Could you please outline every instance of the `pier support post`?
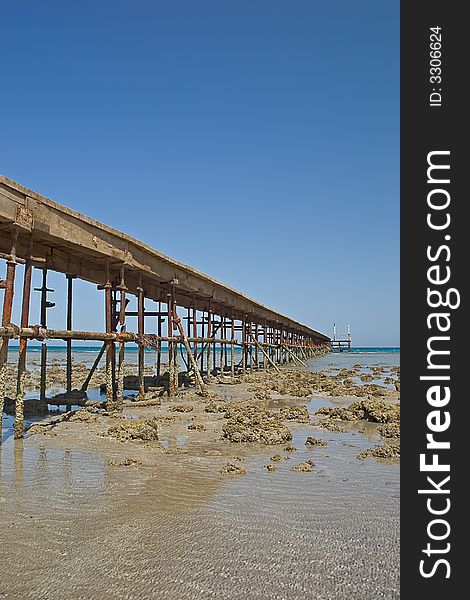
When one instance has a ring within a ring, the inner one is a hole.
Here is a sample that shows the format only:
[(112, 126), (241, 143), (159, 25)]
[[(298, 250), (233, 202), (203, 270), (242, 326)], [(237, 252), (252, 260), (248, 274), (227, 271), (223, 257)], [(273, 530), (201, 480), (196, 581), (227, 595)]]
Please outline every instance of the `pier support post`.
[(245, 319), (243, 316), (242, 321), (242, 330), (241, 334), (242, 342), (242, 373), (245, 374), (246, 372), (246, 326)]
[[(110, 411), (115, 410), (113, 382), (113, 368), (115, 349), (115, 345), (113, 341), (107, 339), (106, 344), (106, 383), (107, 407)], [(110, 281), (110, 276), (109, 261), (106, 261), (106, 266), (105, 277), (106, 281), (104, 285), (105, 295), (105, 315), (106, 333), (112, 333), (112, 285)]]
[[(71, 332), (72, 329), (72, 317), (73, 295), (73, 282), (74, 276), (70, 274), (66, 274), (67, 284), (67, 302), (66, 325), (66, 329)], [(66, 342), (66, 393), (68, 397), (72, 390), (72, 340), (68, 339)], [(71, 404), (67, 402), (66, 409), (71, 411)]]
[(234, 315), (232, 310), (231, 321), (231, 376), (234, 377), (235, 375), (235, 328)]
[(226, 339), (226, 321), (225, 316), (220, 316), (220, 335), (221, 339), (220, 350), (220, 375), (223, 376), (225, 371), (226, 363), (226, 345), (222, 340)]
[[(139, 340), (138, 351), (138, 374), (139, 390), (138, 395), (141, 400), (145, 400), (145, 353), (144, 355), (145, 349), (142, 342)], [(142, 278), (140, 277), (137, 289), (138, 335), (143, 337), (144, 333), (144, 313), (145, 309), (144, 292), (142, 285)]]
[[(177, 342), (168, 341), (169, 365), (168, 393), (170, 397), (177, 396), (178, 392), (177, 358)], [(174, 293), (173, 288), (167, 295), (168, 325), (168, 336), (171, 337), (173, 336), (174, 325), (173, 320), (176, 313), (176, 308), (174, 305)]]
[[(211, 344), (209, 341), (207, 344), (207, 380), (209, 384), (211, 381)], [(209, 340), (212, 336), (212, 316), (210, 302), (209, 303), (207, 315), (207, 337)]]
[(81, 392), (86, 392), (91, 379), (98, 366), (101, 359), (107, 347), (106, 343), (104, 343), (99, 352), (84, 382), (81, 387)]
[[(22, 438), (24, 434), (24, 403), (27, 347), (27, 338), (21, 337), (19, 345), (19, 351), (15, 405), (14, 436), (15, 439)], [(32, 261), (33, 237), (31, 233), (29, 241), (28, 257), (25, 264), (23, 288), (21, 323), (21, 327), (28, 327), (29, 323), (30, 296), (31, 292), (32, 268)]]
[(198, 368), (197, 363), (191, 351), (190, 345), (187, 337), (185, 333), (179, 317), (175, 311), (174, 316), (174, 322), (183, 340), (187, 354), (188, 360), (192, 366), (195, 376), (196, 390), (200, 392), (203, 395), (207, 395), (207, 389), (204, 383)]
[[(201, 318), (201, 336), (204, 340), (205, 336), (205, 309), (203, 309), (201, 313), (202, 317)], [(204, 344), (203, 342), (200, 354), (201, 365), (200, 370), (203, 377), (204, 374)]]
[[(212, 357), (213, 361), (212, 370), (215, 377), (217, 377), (217, 364), (216, 366), (217, 350), (216, 340), (217, 330), (217, 322), (215, 318), (216, 316), (214, 311), (213, 316), (213, 348)], [(220, 325), (219, 323), (219, 327), (220, 329)]]
[[(193, 309), (192, 313), (193, 319), (192, 328), (193, 338), (197, 338), (197, 316), (196, 299), (194, 295), (193, 297)], [(193, 343), (193, 356), (197, 364), (198, 349), (198, 345), (196, 340)], [(188, 324), (188, 333), (190, 330), (189, 325), (189, 321)]]
[[(11, 321), (12, 308), (14, 291), (14, 284), (16, 264), (16, 250), (18, 235), (18, 230), (15, 228), (12, 233), (12, 237), (10, 255), (7, 261), (7, 267), (5, 283), (5, 287), (2, 316), (2, 326), (9, 325)], [(4, 402), (6, 383), (6, 378), (9, 338), (1, 338), (0, 343), (0, 445), (1, 443), (1, 430), (3, 414)]]
[[(161, 374), (161, 355), (162, 349), (161, 351), (162, 345), (161, 340), (159, 340), (157, 344), (156, 369), (157, 385), (159, 385)], [(158, 310), (157, 333), (160, 339), (162, 335), (162, 326), (161, 305), (161, 301), (159, 301), (158, 306)]]
[[(42, 284), (41, 288), (35, 288), (35, 290), (41, 292), (40, 311), (40, 321), (41, 327), (46, 328), (47, 326), (47, 308), (55, 306), (55, 304), (47, 301), (47, 292), (53, 290), (47, 288), (47, 269), (42, 269)], [(40, 400), (45, 401), (46, 399), (46, 387), (47, 365), (47, 344), (43, 339), (41, 346), (40, 378)]]
[[(125, 342), (121, 341), (119, 344), (119, 351), (117, 377), (116, 402), (116, 409), (122, 412), (123, 408), (124, 371), (125, 346)], [(120, 293), (119, 300), (120, 300), (119, 323), (121, 332), (126, 332), (126, 327), (125, 321), (126, 317), (126, 294), (127, 288), (125, 284), (125, 271), (124, 267), (121, 267), (120, 282), (117, 288)]]

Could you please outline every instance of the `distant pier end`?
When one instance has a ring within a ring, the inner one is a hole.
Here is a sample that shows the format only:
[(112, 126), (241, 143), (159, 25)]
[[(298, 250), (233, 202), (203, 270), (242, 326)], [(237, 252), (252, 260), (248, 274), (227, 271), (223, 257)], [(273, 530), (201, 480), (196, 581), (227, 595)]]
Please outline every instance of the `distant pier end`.
[(352, 351), (351, 344), (351, 332), (349, 323), (347, 329), (347, 335), (343, 339), (337, 338), (336, 327), (336, 322), (333, 325), (333, 338), (330, 340), (330, 344), (333, 351), (336, 350), (340, 352), (346, 351), (350, 352)]

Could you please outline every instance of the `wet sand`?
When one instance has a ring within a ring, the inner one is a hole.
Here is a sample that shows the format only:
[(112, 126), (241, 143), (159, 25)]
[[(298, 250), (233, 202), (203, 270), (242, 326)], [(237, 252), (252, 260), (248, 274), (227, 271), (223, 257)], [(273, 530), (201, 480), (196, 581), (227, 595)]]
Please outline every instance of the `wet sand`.
[[(399, 464), (395, 461), (356, 458), (361, 451), (384, 442), (378, 431), (380, 424), (361, 421), (341, 422), (341, 433), (320, 428), (315, 413), (321, 407), (349, 406), (358, 397), (330, 396), (320, 392), (298, 399), (270, 391), (271, 398), (257, 401), (269, 410), (305, 404), (310, 414), (309, 422), (284, 421), (292, 433), (291, 442), (273, 445), (245, 442), (233, 443), (223, 437), (224, 413), (206, 413), (206, 403), (191, 396), (177, 402), (193, 406), (191, 412), (172, 412), (175, 402), (163, 398), (162, 406), (125, 409), (126, 418), (159, 418), (158, 442), (122, 442), (113, 437), (100, 435), (123, 419), (100, 415), (90, 422), (65, 421), (50, 429), (15, 442), (7, 435), (0, 453), (0, 527), (2, 575), (0, 582), (0, 598), (69, 599), (120, 599), (155, 598), (173, 600), (201, 598), (320, 599), (390, 599), (399, 598)], [(212, 386), (228, 404), (254, 398), (251, 383)], [(345, 368), (343, 356), (322, 357), (323, 369)], [(222, 475), (218, 472), (228, 463), (242, 467), (246, 475)], [(311, 472), (297, 472), (291, 468), (310, 459), (315, 465)], [(326, 446), (306, 446), (308, 435), (326, 442)], [(399, 395), (390, 391), (385, 400), (394, 403)], [(267, 471), (266, 464), (275, 465), (276, 471)]]

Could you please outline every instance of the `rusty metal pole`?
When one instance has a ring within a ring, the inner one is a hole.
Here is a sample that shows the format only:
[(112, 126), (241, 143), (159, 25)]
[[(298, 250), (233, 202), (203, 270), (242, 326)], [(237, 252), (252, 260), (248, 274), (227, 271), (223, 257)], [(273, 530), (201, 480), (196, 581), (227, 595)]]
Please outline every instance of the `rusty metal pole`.
[[(12, 233), (11, 249), (9, 258), (7, 260), (7, 269), (6, 274), (2, 318), (2, 326), (9, 325), (11, 321), (12, 307), (14, 291), (14, 284), (16, 264), (16, 250), (18, 234), (18, 230), (14, 229)], [(1, 431), (6, 383), (7, 365), (9, 338), (1, 338), (0, 343), (0, 445), (1, 443)]]
[[(177, 351), (177, 347), (176, 342), (168, 341), (169, 365), (169, 371), (168, 390), (169, 396), (173, 397), (177, 395), (178, 391), (177, 387), (175, 384), (175, 347)], [(173, 317), (174, 313), (173, 298), (173, 289), (172, 292), (167, 294), (168, 323), (168, 337), (172, 337), (174, 328)]]
[[(145, 350), (142, 342), (139, 342), (138, 349), (138, 370), (139, 392), (138, 396), (141, 400), (145, 400), (145, 369), (144, 362), (145, 356), (144, 354)], [(144, 333), (144, 313), (145, 309), (144, 294), (144, 290), (142, 286), (142, 278), (140, 275), (138, 288), (137, 289), (138, 335), (143, 337)]]
[[(202, 316), (201, 321), (201, 336), (204, 340), (205, 334), (205, 310), (203, 309), (201, 313)], [(200, 369), (202, 377), (204, 374), (204, 343), (202, 343), (202, 347), (200, 355), (201, 361), (201, 365)]]
[[(211, 357), (211, 345), (209, 341), (207, 344), (207, 380), (209, 384), (211, 381), (211, 365), (210, 361)], [(210, 302), (209, 303), (207, 314), (208, 323), (207, 330), (207, 338), (210, 339), (212, 335), (212, 318)]]
[[(66, 275), (67, 283), (67, 302), (66, 325), (66, 329), (71, 332), (72, 329), (72, 317), (73, 295), (73, 279), (76, 278), (72, 275), (68, 274)], [(70, 339), (66, 341), (66, 392), (68, 396), (71, 393), (72, 387), (72, 340)], [(71, 405), (69, 402), (66, 406), (66, 410), (71, 410)]]
[(242, 321), (242, 329), (241, 333), (242, 343), (242, 373), (245, 374), (246, 370), (246, 331), (245, 318), (243, 317), (241, 323)]
[[(177, 396), (179, 387), (178, 364), (178, 343), (176, 340), (173, 346), (173, 381), (174, 395)], [(175, 293), (175, 287), (172, 283), (171, 289), (172, 301), (172, 335), (179, 329), (177, 324), (179, 321), (179, 317), (177, 311), (177, 307)]]
[[(26, 366), (27, 342), (27, 338), (21, 337), (19, 345), (19, 351), (16, 395), (15, 404), (14, 439), (22, 438), (24, 434), (24, 400), (25, 388)], [(32, 268), (33, 237), (31, 233), (29, 241), (28, 257), (25, 264), (23, 288), (22, 310), (21, 317), (21, 327), (28, 327), (29, 323), (30, 298), (31, 292)]]
[(213, 354), (212, 352), (213, 358), (213, 362), (212, 369), (215, 377), (217, 376), (216, 363), (216, 353), (217, 349), (216, 340), (216, 323), (215, 318), (216, 316), (214, 311), (213, 318)]
[[(115, 408), (113, 382), (113, 355), (115, 352), (115, 343), (111, 340), (106, 340), (106, 383), (107, 405), (108, 410), (114, 410)], [(112, 285), (110, 281), (110, 275), (109, 262), (107, 259), (105, 270), (105, 277), (106, 281), (104, 286), (105, 294), (105, 317), (106, 333), (112, 333)]]
[[(197, 339), (197, 317), (196, 300), (195, 296), (193, 296), (193, 337)], [(193, 354), (196, 361), (197, 361), (198, 351), (198, 346), (196, 341), (195, 340), (193, 347), (194, 354)], [(189, 326), (189, 321), (188, 324), (188, 332), (190, 331)]]
[[(158, 386), (161, 374), (161, 340), (159, 340), (157, 347), (157, 360), (156, 365), (157, 373), (156, 371), (157, 379), (157, 384)], [(161, 305), (161, 301), (159, 301), (158, 306), (158, 312), (157, 333), (160, 339), (162, 333), (162, 326)]]
[(250, 362), (250, 373), (253, 373), (253, 356), (254, 352), (253, 343), (253, 321), (252, 323), (251, 318), (250, 316), (249, 331), (249, 340), (250, 356), (249, 354)]
[(81, 387), (81, 392), (86, 392), (89, 384), (94, 373), (99, 364), (100, 361), (106, 349), (106, 343), (104, 343), (99, 352), (84, 382)]
[[(47, 352), (47, 345), (44, 340), (41, 345), (40, 386), (40, 398), (42, 401), (46, 401), (46, 396)], [(47, 326), (47, 310), (48, 306), (47, 297), (47, 269), (42, 269), (42, 276), (41, 298), (40, 317), (41, 327), (46, 328)]]
[[(116, 403), (116, 407), (118, 411), (123, 411), (124, 372), (125, 342), (122, 340), (119, 344), (119, 352), (118, 363), (117, 380)], [(125, 284), (125, 268), (121, 266), (120, 283), (117, 287), (120, 293), (119, 301), (120, 299), (119, 323), (121, 332), (126, 332), (126, 326), (125, 322), (126, 316), (126, 294), (127, 288)]]
[[(228, 365), (227, 344), (225, 343), (223, 344), (224, 354), (224, 372)], [(224, 315), (223, 324), (223, 338), (227, 340), (227, 317), (228, 316)]]
[[(190, 333), (191, 331), (191, 307), (187, 307), (186, 315), (186, 319), (188, 336), (191, 337)], [(190, 375), (192, 360), (191, 362), (189, 356), (187, 356), (187, 374), (186, 372), (187, 377), (187, 381), (189, 381), (189, 375)], [(192, 348), (191, 353), (194, 359), (194, 357), (193, 350)]]
[(223, 376), (225, 369), (225, 345), (222, 340), (225, 339), (225, 316), (220, 315), (220, 340), (221, 338), (220, 347), (220, 375)]
[[(169, 365), (168, 369), (169, 373), (168, 380), (168, 393), (170, 396), (174, 394), (173, 385), (173, 343), (169, 340), (167, 344), (168, 352), (168, 357)], [(167, 320), (168, 318), (167, 334), (168, 338), (171, 338), (173, 334), (172, 317), (172, 299), (171, 293), (167, 293)]]
[(231, 376), (234, 377), (235, 375), (235, 328), (234, 315), (232, 311), (231, 320)]
[(197, 362), (192, 353), (188, 339), (184, 331), (180, 318), (175, 311), (174, 316), (174, 323), (179, 332), (186, 350), (188, 358), (188, 360), (191, 364), (194, 371), (195, 377), (195, 384), (196, 390), (200, 392), (203, 395), (207, 395), (207, 389), (197, 366)]
[[(265, 349), (267, 349), (267, 345), (266, 347), (267, 341), (267, 333), (266, 328), (267, 330), (267, 326), (266, 321), (263, 328), (263, 342), (265, 345)], [(266, 368), (267, 361), (266, 356), (264, 356), (262, 366), (263, 370), (267, 369)]]
[[(271, 357), (270, 333), (270, 329), (267, 323), (266, 324), (266, 341), (268, 345), (267, 348), (267, 353), (268, 357)], [(266, 368), (268, 371), (269, 367), (269, 361), (267, 361)]]

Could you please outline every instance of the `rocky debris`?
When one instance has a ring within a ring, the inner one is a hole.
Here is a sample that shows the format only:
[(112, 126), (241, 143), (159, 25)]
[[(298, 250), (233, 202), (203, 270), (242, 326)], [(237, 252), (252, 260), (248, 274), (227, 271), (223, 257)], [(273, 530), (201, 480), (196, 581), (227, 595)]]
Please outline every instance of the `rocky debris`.
[(240, 377), (234, 377), (223, 375), (225, 376), (220, 376), (217, 378), (217, 382), (221, 384), (228, 385), (234, 385), (240, 383), (241, 381)]
[(152, 419), (142, 419), (126, 421), (118, 424), (109, 428), (105, 434), (124, 442), (129, 441), (154, 441), (158, 440), (158, 420), (154, 418)]
[(310, 417), (308, 411), (306, 407), (302, 405), (294, 405), (296, 406), (282, 407), (280, 410), (280, 418), (283, 420), (292, 420), (303, 423), (309, 422)]
[(87, 408), (94, 409), (98, 409), (100, 410), (104, 408), (105, 407), (105, 403), (101, 401), (97, 401), (87, 400), (84, 405)]
[(356, 389), (353, 395), (360, 397), (379, 397), (387, 395), (391, 391), (383, 386), (376, 384), (364, 384), (366, 385), (356, 387)]
[(124, 460), (120, 462), (112, 459), (107, 461), (109, 466), (118, 466), (116, 467), (125, 466), (139, 466), (143, 464), (141, 461), (129, 458), (125, 458)]
[(362, 420), (380, 423), (399, 423), (400, 419), (400, 404), (388, 404), (382, 401), (369, 399), (354, 402), (346, 408), (332, 407), (334, 408), (321, 407), (315, 414), (325, 416), (331, 419), (337, 419), (345, 421), (353, 421)]
[(354, 370), (352, 369), (344, 369), (344, 368), (340, 370), (338, 374), (338, 377), (342, 378), (355, 376), (356, 374)]
[[(53, 358), (46, 371), (46, 378), (47, 384), (50, 390), (55, 389), (58, 391), (66, 387), (66, 369), (64, 360), (55, 361), (55, 363)], [(74, 361), (72, 371), (72, 386), (79, 391), (89, 372), (89, 367), (84, 363)], [(25, 390), (39, 390), (40, 384), (40, 369), (37, 368), (25, 371)], [(133, 374), (135, 370), (135, 366), (131, 364), (124, 364), (124, 389), (133, 389), (138, 390), (138, 377)], [(6, 376), (6, 395), (13, 397), (16, 392), (16, 364), (8, 364)], [(96, 369), (89, 383), (89, 388), (99, 388), (105, 382), (106, 378), (105, 366), (103, 365)], [(158, 385), (151, 366), (146, 364), (145, 369), (145, 387)], [(128, 381), (132, 383), (131, 387), (127, 386)], [(103, 386), (103, 394), (105, 391), (105, 386)]]
[[(124, 389), (138, 391), (140, 387), (140, 380), (138, 375), (130, 374), (125, 374), (123, 380), (123, 385)], [(144, 390), (157, 387), (158, 385), (157, 377), (154, 375), (150, 375), (144, 376)], [(147, 368), (145, 370), (149, 372)]]
[(397, 444), (391, 444), (385, 443), (382, 445), (373, 447), (362, 451), (357, 455), (357, 459), (362, 460), (366, 459), (370, 457), (384, 459), (400, 460), (400, 446)]
[(197, 393), (195, 389), (187, 389), (180, 392), (180, 396), (181, 400), (186, 401), (200, 401), (201, 399), (201, 395)]
[(314, 469), (315, 465), (312, 460), (308, 460), (295, 466), (291, 468), (292, 471), (303, 472), (312, 472)]
[(306, 440), (305, 445), (311, 447), (323, 447), (327, 445), (327, 442), (323, 440), (310, 436), (308, 436)]
[(223, 433), (226, 438), (233, 442), (260, 442), (266, 444), (278, 444), (292, 440), (292, 435), (290, 431), (282, 422), (277, 414), (271, 411), (263, 410), (256, 406), (257, 405), (232, 407), (226, 414), (228, 422), (223, 428)]
[(394, 379), (391, 377), (385, 377), (384, 380), (384, 384), (389, 385), (393, 384), (394, 383)]
[(173, 404), (168, 407), (168, 411), (173, 412), (180, 412), (185, 413), (192, 412), (193, 410), (193, 406), (189, 404)]
[(272, 456), (270, 460), (274, 462), (278, 462), (282, 461), (282, 457), (278, 454), (277, 454), (273, 456)]
[(98, 418), (98, 414), (87, 408), (83, 408), (76, 411), (72, 413), (68, 420), (70, 421), (85, 422), (95, 422)]
[(400, 392), (400, 382), (399, 380), (395, 380), (394, 382), (394, 386), (396, 391)]
[[(224, 400), (221, 395), (216, 391), (211, 389), (207, 389), (204, 395), (204, 399), (210, 401), (208, 402), (224, 401)], [(198, 392), (196, 392), (200, 399), (203, 395)]]
[(316, 425), (316, 426), (331, 432), (338, 433), (344, 433), (346, 430), (333, 420), (325, 419), (326, 420), (319, 421)]
[(27, 433), (30, 435), (40, 434), (45, 434), (49, 432), (49, 428), (45, 427), (44, 425), (38, 424), (33, 424), (27, 429)]
[(218, 471), (222, 475), (234, 475), (236, 476), (245, 475), (246, 473), (245, 469), (232, 463), (228, 463)]
[(224, 418), (230, 419), (238, 416), (242, 414), (246, 416), (256, 414), (265, 409), (258, 404), (251, 401), (240, 401), (228, 403), (224, 405)]
[[(29, 400), (25, 400), (24, 405), (24, 414), (25, 418), (29, 418), (33, 417), (46, 415), (49, 411), (47, 402), (34, 399)], [(5, 397), (4, 402), (4, 413), (10, 415), (15, 415), (15, 399), (7, 397)]]
[(160, 406), (162, 402), (160, 398), (154, 398), (156, 399), (142, 400), (136, 400), (132, 399), (131, 401), (125, 400), (123, 404), (126, 408), (134, 408), (154, 406)]
[(148, 387), (147, 391), (146, 391), (144, 396), (145, 397), (140, 400), (160, 400), (161, 403), (161, 399), (165, 393), (165, 388), (162, 386), (156, 386), (154, 387)]
[(277, 467), (274, 465), (270, 463), (265, 465), (264, 464), (264, 469), (265, 469), (270, 472), (274, 472), (277, 471)]
[(202, 424), (193, 424), (195, 423), (188, 425), (188, 430), (193, 430), (195, 431), (202, 432), (206, 431), (206, 427)]
[(292, 445), (289, 445), (284, 448), (284, 451), (288, 452), (292, 452), (296, 451), (296, 447), (295, 449)]
[(283, 395), (298, 397), (306, 397), (312, 395), (312, 388), (313, 374), (307, 371), (284, 370), (282, 376), (277, 375), (277, 376), (272, 375), (273, 379), (271, 385), (271, 389)]
[(161, 423), (171, 423), (173, 422), (181, 419), (181, 417), (177, 415), (158, 415), (153, 418), (155, 419)]
[(360, 380), (363, 382), (368, 382), (373, 381), (375, 377), (373, 375), (369, 374), (363, 374), (361, 375), (360, 376)]
[(395, 423), (391, 423), (385, 425), (381, 427), (379, 427), (378, 431), (381, 436), (385, 438), (396, 438), (400, 437), (400, 425)]
[(57, 404), (57, 400), (64, 400), (63, 404), (70, 403), (75, 403), (74, 401), (79, 402), (83, 400), (87, 400), (87, 394), (85, 391), (77, 389), (73, 389), (69, 392), (65, 392), (54, 395), (50, 400), (50, 404)]
[(222, 403), (213, 402), (209, 402), (205, 407), (205, 412), (211, 413), (224, 412), (225, 412), (227, 408), (226, 404)]
[(269, 389), (261, 388), (261, 387), (255, 390), (254, 393), (254, 397), (259, 400), (270, 400), (272, 399), (272, 395)]

